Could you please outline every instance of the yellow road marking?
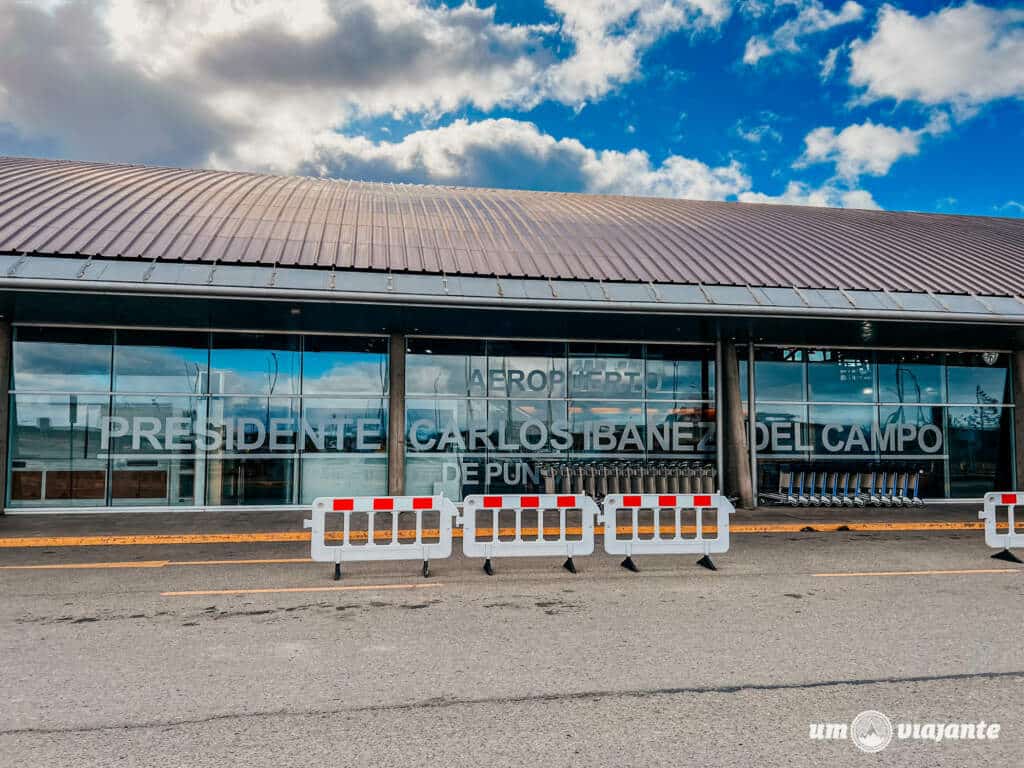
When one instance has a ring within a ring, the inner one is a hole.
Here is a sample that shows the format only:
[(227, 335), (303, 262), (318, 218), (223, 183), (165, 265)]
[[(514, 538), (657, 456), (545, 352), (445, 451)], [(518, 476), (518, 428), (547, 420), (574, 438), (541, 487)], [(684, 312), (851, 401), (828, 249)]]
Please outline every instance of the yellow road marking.
[(883, 576), (905, 576), (938, 575), (985, 574), (1014, 573), (1024, 573), (1024, 569), (999, 568), (997, 569), (962, 569), (940, 570), (900, 571), (876, 572), (853, 572), (817, 573), (812, 575), (819, 577), (860, 577)]
[(162, 568), (171, 562), (170, 561), (133, 561), (65, 564), (24, 565), (0, 566), (0, 570), (49, 570), (72, 569), (103, 569), (126, 568)]
[[(306, 532), (283, 531), (276, 532), (221, 533), (213, 534), (157, 534), (49, 537), (14, 537), (0, 538), (0, 548), (25, 548), (164, 545), (240, 543), (272, 543), (309, 542), (310, 534)], [(738, 524), (730, 526), (730, 532), (740, 534), (783, 533), (801, 532), (808, 525), (818, 532), (836, 532), (841, 528), (854, 532), (971, 531), (985, 529), (982, 521), (852, 522), (836, 521), (830, 523), (808, 522), (752, 524)], [(389, 541), (391, 531), (375, 531), (375, 540)], [(399, 531), (399, 539), (414, 539), (416, 533), (411, 530)], [(353, 532), (350, 537), (352, 541), (366, 541), (366, 532)], [(516, 532), (511, 528), (500, 528), (498, 536), (511, 537)], [(340, 541), (343, 534), (330, 532), (324, 537), (328, 541)], [(524, 528), (521, 533), (525, 536), (537, 537), (537, 528)], [(425, 529), (423, 534), (426, 539), (437, 538), (439, 531)], [(544, 528), (544, 536), (556, 537), (559, 530), (555, 528)], [(640, 526), (639, 534), (653, 534), (653, 526)], [(581, 535), (582, 528), (567, 528), (566, 535)], [(682, 533), (692, 534), (696, 532), (695, 526), (682, 526)], [(478, 535), (490, 538), (492, 529), (478, 529)], [(704, 526), (705, 533), (716, 533), (716, 526)], [(453, 538), (462, 538), (461, 528), (453, 531)], [(602, 535), (605, 527), (596, 525), (595, 533)], [(620, 525), (617, 532), (626, 533), (630, 529)], [(671, 532), (672, 528), (662, 525), (662, 532)], [(1007, 526), (1003, 523), (998, 529), (1005, 530)]]
[(307, 587), (267, 588), (215, 590), (202, 590), (161, 592), (160, 596), (171, 597), (234, 595), (287, 593), (318, 592), (361, 591), (386, 590), (414, 590), (444, 586), (444, 583), (432, 582), (421, 584), (392, 584)]
[(308, 557), (302, 558), (275, 558), (253, 559), (231, 559), (209, 560), (181, 561), (167, 561), (167, 566), (195, 566), (218, 565), (255, 564), (273, 564), (296, 563), (313, 563), (314, 561)]

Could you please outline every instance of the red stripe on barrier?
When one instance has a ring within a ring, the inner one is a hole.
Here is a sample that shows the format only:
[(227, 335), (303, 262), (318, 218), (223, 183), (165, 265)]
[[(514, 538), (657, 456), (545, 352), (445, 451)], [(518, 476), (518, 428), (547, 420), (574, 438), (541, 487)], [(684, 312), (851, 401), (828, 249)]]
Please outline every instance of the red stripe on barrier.
[(557, 506), (561, 508), (562, 507), (574, 507), (576, 504), (576, 500), (575, 496), (557, 496)]
[(697, 507), (703, 508), (712, 506), (711, 500), (711, 496), (707, 495), (700, 495), (698, 496), (694, 496), (694, 506)]
[(539, 496), (522, 496), (520, 499), (520, 505), (523, 509), (527, 508), (535, 509), (540, 507)]
[(350, 498), (348, 499), (333, 499), (333, 511), (352, 511), (354, 508), (354, 500)]
[(1016, 505), (1017, 501), (1017, 494), (1001, 494), (1001, 504), (1008, 505)]
[(673, 495), (661, 495), (658, 502), (659, 506), (666, 507), (672, 507), (676, 506), (677, 497)]
[(394, 499), (389, 497), (385, 497), (383, 498), (374, 498), (372, 508), (375, 511), (394, 510)]
[(624, 496), (622, 503), (624, 507), (637, 507), (641, 506), (642, 502), (642, 496), (631, 495), (633, 496)]
[(498, 508), (502, 507), (502, 496), (485, 496), (483, 500), (483, 506), (486, 508)]
[(413, 499), (412, 506), (414, 510), (428, 510), (433, 508), (433, 499), (430, 497), (417, 497)]

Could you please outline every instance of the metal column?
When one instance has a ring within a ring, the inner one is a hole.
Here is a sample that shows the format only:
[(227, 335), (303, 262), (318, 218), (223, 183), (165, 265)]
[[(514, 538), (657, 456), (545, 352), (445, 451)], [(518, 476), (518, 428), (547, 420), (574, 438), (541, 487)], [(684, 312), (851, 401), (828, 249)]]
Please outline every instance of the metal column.
[(0, 516), (7, 502), (7, 480), (9, 472), (9, 428), (10, 414), (9, 410), (10, 398), (8, 393), (10, 389), (11, 353), (12, 348), (11, 335), (11, 323), (4, 317), (0, 322), (0, 381), (3, 385), (3, 393), (0, 399)]
[(755, 364), (754, 345), (752, 340), (748, 345), (748, 363), (747, 367), (748, 377), (748, 385), (747, 400), (748, 404), (749, 444), (752, 495), (754, 508), (758, 506), (759, 491), (758, 486), (757, 443), (756, 397), (754, 372)]
[(388, 494), (394, 496), (404, 496), (405, 452), (406, 338), (404, 334), (392, 334), (390, 338), (389, 357), (389, 404), (388, 427)]
[(720, 332), (716, 340), (715, 353), (715, 404), (716, 408), (715, 435), (717, 476), (717, 491), (720, 495), (724, 494), (724, 439), (723, 388), (722, 344)]

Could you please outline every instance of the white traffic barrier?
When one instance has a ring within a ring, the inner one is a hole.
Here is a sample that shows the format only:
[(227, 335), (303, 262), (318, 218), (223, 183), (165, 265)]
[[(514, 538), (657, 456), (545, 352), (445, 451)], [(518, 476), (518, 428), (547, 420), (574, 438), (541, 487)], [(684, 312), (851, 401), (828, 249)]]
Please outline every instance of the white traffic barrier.
[[(985, 541), (989, 547), (1000, 549), (992, 558), (1018, 563), (1023, 561), (1011, 551), (1012, 548), (1024, 546), (1024, 532), (1018, 532), (1015, 520), (1015, 508), (1019, 505), (1024, 506), (1024, 492), (990, 492), (985, 495), (983, 510), (979, 512), (979, 518), (983, 520), (985, 525)], [(1004, 534), (997, 531), (997, 514), (1002, 507), (1006, 509), (1008, 529)]]
[[(472, 495), (465, 498), (460, 519), (463, 551), (466, 557), (484, 557), (484, 570), (489, 575), (493, 574), (491, 559), (498, 557), (544, 556), (566, 556), (564, 567), (572, 573), (576, 572), (573, 557), (593, 554), (594, 547), (594, 529), (599, 510), (593, 499), (583, 494), (541, 494), (537, 495)], [(503, 511), (510, 526), (501, 527), (501, 515)]]
[[(335, 563), (334, 578), (340, 579), (342, 562), (401, 560), (422, 560), (423, 577), (429, 576), (429, 560), (449, 558), (452, 550), (453, 523), (458, 514), (454, 504), (444, 496), (375, 497), (317, 498), (312, 504), (312, 518), (304, 521), (304, 527), (311, 529), (311, 556), (314, 561)], [(341, 539), (338, 545), (327, 545), (326, 515), (333, 512), (342, 514)], [(365, 515), (365, 533), (359, 525), (353, 530), (352, 521), (353, 515)], [(423, 524), (428, 515), (437, 517), (435, 536), (433, 527), (428, 528)], [(401, 539), (400, 533), (414, 530), (409, 524), (408, 516), (415, 520), (414, 536)]]
[[(729, 545), (729, 516), (735, 512), (734, 507), (725, 496), (714, 494), (658, 494), (624, 495), (616, 494), (605, 497), (603, 515), (605, 552), (614, 555), (625, 555), (622, 566), (632, 571), (638, 571), (632, 556), (644, 554), (701, 554), (698, 564), (711, 570), (717, 570), (708, 555), (727, 552)], [(713, 536), (706, 535), (705, 516), (715, 515), (715, 531)], [(684, 534), (684, 527), (695, 526), (695, 534)], [(647, 511), (646, 520), (641, 524), (641, 511)], [(620, 514), (626, 520), (620, 525)]]

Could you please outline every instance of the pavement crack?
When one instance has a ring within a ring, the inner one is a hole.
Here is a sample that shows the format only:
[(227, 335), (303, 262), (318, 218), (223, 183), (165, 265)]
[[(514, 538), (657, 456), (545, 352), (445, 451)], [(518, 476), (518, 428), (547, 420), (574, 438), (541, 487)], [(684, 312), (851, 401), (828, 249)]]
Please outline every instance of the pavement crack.
[(750, 692), (795, 691), (847, 686), (862, 686), (938, 682), (1004, 679), (1024, 676), (1022, 671), (963, 673), (957, 674), (845, 679), (769, 684), (748, 683), (729, 686), (702, 686), (637, 689), (603, 690), (497, 697), (439, 697), (403, 703), (299, 710), (289, 709), (214, 714), (206, 717), (158, 720), (110, 725), (58, 728), (26, 728), (0, 729), (0, 736), (74, 734), (101, 732), (128, 731), (195, 726), (222, 721), (286, 717), (314, 717), (328, 715), (353, 715), (386, 712), (421, 711), (466, 706), (507, 705), (572, 701), (593, 701), (618, 698), (643, 698), (678, 695), (732, 694)]

